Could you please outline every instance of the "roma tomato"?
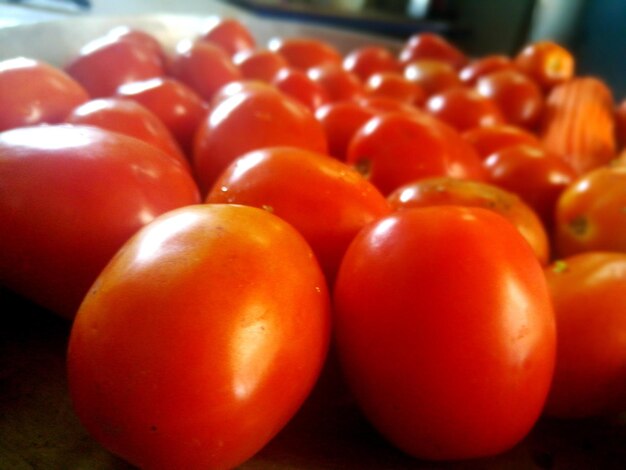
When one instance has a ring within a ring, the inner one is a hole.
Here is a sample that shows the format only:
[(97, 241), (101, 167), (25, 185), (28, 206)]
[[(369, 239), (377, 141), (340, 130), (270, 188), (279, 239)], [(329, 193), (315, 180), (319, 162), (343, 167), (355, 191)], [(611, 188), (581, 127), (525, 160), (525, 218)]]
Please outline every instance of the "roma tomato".
[(548, 236), (542, 222), (533, 209), (529, 206), (516, 194), (490, 184), (467, 180), (462, 180), (445, 177), (438, 178), (426, 178), (403, 186), (395, 190), (388, 196), (388, 200), (393, 208), (397, 210), (415, 207), (422, 207), (446, 205), (454, 205), (472, 207), (481, 207), (496, 212), (511, 222), (530, 245), (541, 264), (546, 265), (549, 260), (550, 249)]
[(365, 227), (350, 245), (342, 262), (334, 291), (335, 335), (337, 349), (346, 379), (365, 415), (390, 442), (406, 452), (421, 459), (442, 460), (464, 459), (498, 454), (514, 446), (529, 432), (540, 415), (550, 386), (554, 366), (556, 342), (554, 317), (542, 268), (531, 249), (512, 224), (496, 213), (481, 208), (439, 206), (398, 211)]
[(591, 251), (565, 258), (556, 262), (545, 271), (555, 312), (558, 340), (555, 373), (545, 410), (545, 414), (562, 418), (582, 418), (619, 413), (626, 410), (626, 350), (623, 345), (626, 334), (626, 288), (626, 253), (597, 252)]
[(562, 46), (550, 40), (542, 40), (527, 45), (520, 50), (514, 59), (516, 67), (535, 81), (545, 90), (546, 90), (573, 77), (575, 72), (575, 60), (571, 52)]
[(251, 152), (236, 159), (222, 174), (214, 184), (206, 199), (207, 203), (227, 203), (251, 205), (269, 210), (291, 224), (304, 236), (314, 251), (331, 286), (345, 250), (358, 231), (366, 224), (389, 213), (389, 204), (378, 190), (355, 170), (341, 162), (326, 155), (290, 147), (272, 147)]
[(536, 135), (525, 129), (515, 126), (503, 124), (505, 125), (497, 125), (482, 127), (478, 127), (468, 130), (462, 134), (463, 138), (472, 144), (482, 158), (485, 159), (492, 154), (507, 147), (522, 144), (538, 147), (542, 147), (539, 139)]
[(286, 424), (308, 395), (322, 368), (329, 341), (329, 300), (322, 273), (307, 243), (289, 224), (259, 208), (227, 205), (195, 205), (166, 213), (130, 239), (101, 273), (83, 302), (72, 327), (67, 356), (69, 386), (73, 407), (84, 426), (104, 447), (142, 469), (183, 469), (234, 468), (255, 454)]
[(449, 64), (445, 62), (434, 60), (427, 60), (423, 59), (410, 62), (403, 69), (404, 76), (409, 80), (419, 85), (426, 92), (427, 96), (438, 93), (450, 88), (461, 86), (462, 84), (455, 69)]
[(389, 72), (401, 72), (400, 65), (394, 54), (387, 48), (383, 46), (373, 45), (368, 45), (357, 48), (351, 51), (344, 57), (342, 65), (346, 70), (356, 74), (364, 83), (372, 75), (376, 73)]
[(0, 134), (0, 221), (11, 230), (0, 230), (0, 284), (67, 318), (73, 318), (82, 299), (101, 270), (124, 242), (140, 228), (162, 213), (183, 206), (199, 202), (198, 190), (188, 171), (158, 149), (135, 138), (89, 126), (50, 125), (18, 128)]
[(464, 140), (456, 130), (432, 117), (422, 113), (388, 113), (375, 116), (365, 123), (354, 135), (349, 145), (346, 162), (356, 166), (385, 196), (400, 186), (421, 178), (437, 176), (450, 176), (455, 178), (484, 180), (486, 175), (480, 159), (471, 145)]
[(44, 123), (55, 124), (62, 122), (70, 111), (75, 107), (87, 101), (89, 97), (85, 89), (81, 85), (62, 70), (38, 60), (22, 57), (0, 61), (0, 130), (1, 131), (19, 127)]
[(274, 37), (268, 43), (268, 48), (284, 57), (291, 67), (297, 68), (305, 71), (314, 67), (329, 65), (342, 66), (343, 57), (340, 52), (328, 42), (317, 39), (305, 37)]
[(399, 61), (404, 64), (417, 60), (436, 60), (448, 63), (458, 70), (467, 64), (469, 60), (465, 54), (458, 48), (442, 36), (434, 33), (416, 33), (409, 38), (403, 46), (399, 54)]
[(196, 135), (192, 161), (192, 165), (202, 191), (206, 194), (223, 170), (236, 158), (250, 151), (265, 147), (278, 146), (291, 146), (323, 153), (327, 152), (327, 143), (324, 130), (313, 114), (304, 105), (276, 90), (267, 89), (255, 91), (237, 93), (219, 103), (201, 124)]
[(200, 40), (212, 43), (220, 47), (231, 57), (241, 51), (250, 50), (254, 48), (256, 44), (255, 39), (250, 30), (240, 21), (235, 18), (227, 18), (215, 17), (209, 23), (199, 37)]

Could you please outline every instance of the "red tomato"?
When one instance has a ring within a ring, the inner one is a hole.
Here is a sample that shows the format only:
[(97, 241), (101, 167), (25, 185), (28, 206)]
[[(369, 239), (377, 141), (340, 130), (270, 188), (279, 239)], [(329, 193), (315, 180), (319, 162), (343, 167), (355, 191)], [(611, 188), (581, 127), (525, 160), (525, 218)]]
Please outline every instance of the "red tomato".
[(170, 74), (174, 77), (188, 85), (207, 101), (210, 101), (214, 93), (225, 84), (241, 79), (241, 73), (224, 50), (208, 41), (197, 40), (199, 41), (182, 40), (178, 44), (170, 66)]
[(212, 43), (220, 47), (231, 57), (241, 51), (250, 50), (254, 48), (256, 44), (254, 37), (249, 29), (241, 22), (234, 18), (221, 18), (217, 17), (212, 19), (204, 31), (200, 35), (198, 39)]
[(624, 149), (626, 146), (626, 99), (624, 99), (615, 104), (614, 111), (615, 128), (615, 132), (617, 143), (620, 149)]
[(191, 152), (193, 137), (198, 126), (209, 110), (207, 103), (192, 89), (178, 80), (168, 77), (160, 77), (142, 81), (129, 83), (117, 88), (117, 96), (131, 99), (146, 107), (159, 118), (168, 129), (186, 154)]
[(348, 148), (347, 162), (358, 167), (365, 176), (386, 195), (400, 186), (421, 178), (436, 176), (449, 176), (457, 178), (483, 180), (486, 175), (480, 159), (472, 147), (452, 128), (430, 116), (417, 113), (388, 113), (373, 117), (356, 132)]
[(542, 40), (527, 45), (515, 56), (514, 60), (516, 67), (531, 78), (546, 90), (573, 77), (575, 72), (575, 60), (572, 54), (567, 49), (552, 41), (548, 40)]
[(536, 135), (525, 129), (516, 126), (508, 125), (495, 125), (486, 127), (476, 127), (465, 132), (461, 135), (472, 144), (482, 158), (486, 158), (491, 154), (510, 146), (521, 144), (540, 147), (541, 143)]
[(154, 50), (136, 41), (122, 40), (113, 35), (101, 37), (90, 42), (81, 48), (78, 55), (66, 65), (65, 71), (83, 86), (92, 98), (105, 97), (113, 95), (119, 86), (125, 83), (157, 77), (164, 75), (162, 59)]
[(251, 80), (258, 80), (270, 83), (279, 71), (289, 66), (287, 62), (279, 53), (264, 49), (247, 49), (239, 52), (233, 56), (233, 62), (239, 69), (243, 78)]
[(416, 113), (421, 113), (421, 109), (413, 105), (399, 101), (399, 100), (383, 96), (369, 96), (364, 96), (355, 101), (361, 106), (369, 109), (377, 113), (382, 113), (395, 112), (411, 114)]
[(115, 40), (129, 41), (135, 43), (144, 49), (152, 52), (161, 58), (162, 64), (165, 64), (166, 60), (166, 53), (160, 41), (154, 36), (146, 31), (125, 25), (114, 27), (114, 28), (107, 32), (106, 36)]
[(298, 101), (314, 112), (316, 109), (329, 101), (329, 96), (324, 86), (314, 80), (305, 72), (299, 69), (288, 67), (281, 70), (277, 73), (271, 81), (272, 85), (285, 94), (290, 96)]
[(626, 288), (626, 253), (586, 252), (556, 262), (545, 271), (555, 311), (558, 338), (556, 367), (553, 381), (545, 410), (545, 414), (562, 418), (580, 418), (619, 413), (626, 410), (626, 350), (623, 345), (626, 334)]
[(469, 59), (463, 52), (442, 36), (438, 34), (425, 32), (412, 35), (405, 43), (399, 54), (399, 59), (401, 63), (405, 64), (412, 61), (425, 59), (442, 61), (448, 63), (458, 70), (467, 64)]
[(211, 112), (200, 126), (196, 135), (192, 161), (196, 176), (202, 191), (206, 193), (225, 168), (236, 158), (250, 151), (265, 147), (278, 146), (292, 146), (326, 154), (327, 144), (324, 130), (314, 116), (304, 105), (277, 91), (268, 89), (251, 92), (242, 92), (234, 95), (218, 104)]
[(73, 407), (84, 426), (103, 446), (141, 469), (199, 469), (236, 467), (261, 449), (289, 420), (307, 396), (320, 372), (328, 346), (330, 328), (329, 299), (323, 276), (306, 242), (289, 224), (261, 209), (228, 205), (195, 205), (166, 213), (131, 238), (99, 276), (80, 309), (72, 328), (67, 356), (69, 386)]
[(210, 108), (213, 109), (219, 105), (223, 101), (232, 96), (243, 92), (248, 93), (254, 93), (258, 91), (263, 92), (276, 92), (276, 88), (272, 85), (258, 80), (238, 80), (236, 81), (230, 82), (217, 90), (214, 94), (210, 103)]
[(334, 46), (322, 40), (303, 37), (277, 37), (270, 40), (268, 44), (269, 49), (278, 53), (285, 58), (291, 67), (297, 68), (305, 71), (313, 67), (328, 65), (332, 65), (341, 66), (343, 58), (341, 54)]
[(544, 105), (544, 98), (541, 90), (534, 81), (519, 72), (512, 70), (503, 70), (483, 76), (477, 81), (476, 90), (482, 95), (493, 100), (500, 108), (508, 123), (527, 128), (534, 128), (541, 118)]
[(248, 153), (234, 161), (220, 176), (207, 196), (206, 202), (242, 204), (265, 208), (288, 222), (300, 232), (311, 246), (331, 286), (345, 250), (358, 231), (366, 224), (389, 213), (391, 208), (381, 193), (355, 170), (326, 155), (289, 147), (272, 147)]
[(113, 132), (86, 126), (51, 125), (14, 129), (0, 134), (0, 221), (12, 229), (0, 231), (0, 283), (39, 304), (68, 318), (72, 318), (92, 282), (120, 246), (138, 229), (165, 211), (199, 202), (198, 190), (188, 172), (159, 150), (137, 139)]
[(426, 99), (426, 94), (422, 87), (416, 83), (407, 79), (401, 74), (397, 72), (383, 72), (372, 74), (364, 85), (364, 91), (369, 96), (386, 97), (391, 98), (410, 105), (419, 106), (423, 105)]
[(529, 432), (541, 413), (552, 378), (556, 344), (554, 317), (542, 268), (531, 249), (512, 224), (499, 215), (481, 208), (440, 206), (399, 211), (365, 227), (350, 245), (342, 262), (334, 291), (335, 335), (337, 348), (346, 379), (364, 413), (378, 430), (397, 447), (418, 458), (434, 460), (466, 459), (497, 454), (511, 448)]
[(336, 65), (325, 65), (316, 67), (309, 68), (307, 74), (314, 82), (319, 84), (326, 92), (329, 101), (333, 102), (338, 101), (356, 99), (364, 95), (364, 91), (363, 84), (356, 75)]
[(549, 260), (549, 242), (547, 233), (541, 221), (533, 209), (529, 206), (516, 194), (490, 184), (467, 180), (462, 180), (446, 177), (426, 178), (403, 186), (395, 190), (388, 196), (388, 200), (393, 208), (397, 210), (415, 207), (422, 207), (446, 205), (455, 205), (473, 207), (481, 207), (495, 212), (503, 216), (513, 224), (530, 245), (541, 264), (546, 265)]
[(89, 99), (87, 92), (82, 86), (63, 71), (46, 63), (30, 58), (19, 57), (0, 61), (0, 127), (0, 131), (18, 127), (44, 123), (53, 124), (62, 122), (68, 113), (75, 107)]
[(383, 46), (373, 45), (366, 45), (353, 50), (346, 55), (343, 60), (343, 68), (355, 74), (364, 82), (372, 75), (376, 73), (387, 72), (401, 72), (399, 63), (394, 54), (387, 48)]
[(462, 84), (455, 69), (449, 64), (445, 62), (433, 60), (417, 60), (407, 64), (404, 68), (403, 74), (408, 80), (416, 83), (423, 88), (427, 95), (435, 94), (454, 87), (461, 86)]
[(178, 162), (186, 169), (190, 168), (188, 160), (182, 152), (176, 141), (167, 128), (159, 118), (146, 108), (137, 102), (120, 98), (102, 98), (89, 101), (79, 106), (72, 111), (64, 121), (69, 124), (82, 125), (90, 125), (117, 132), (137, 138), (158, 148)]
[(483, 96), (471, 88), (460, 87), (456, 87), (431, 96), (426, 103), (426, 111), (433, 116), (447, 123), (459, 131), (464, 131), (473, 128), (483, 126), (492, 126), (504, 123), (504, 118), (497, 104), (491, 99)]
[(481, 57), (474, 60), (462, 68), (459, 72), (459, 77), (463, 83), (469, 86), (475, 85), (478, 79), (485, 75), (502, 70), (516, 69), (513, 61), (508, 56), (495, 54)]
[(517, 194), (537, 212), (550, 233), (554, 223), (554, 212), (556, 203), (560, 195), (572, 182), (576, 177), (574, 170), (559, 157), (534, 146), (522, 145), (508, 147), (496, 152), (487, 158), (484, 163), (489, 175), (490, 182)]

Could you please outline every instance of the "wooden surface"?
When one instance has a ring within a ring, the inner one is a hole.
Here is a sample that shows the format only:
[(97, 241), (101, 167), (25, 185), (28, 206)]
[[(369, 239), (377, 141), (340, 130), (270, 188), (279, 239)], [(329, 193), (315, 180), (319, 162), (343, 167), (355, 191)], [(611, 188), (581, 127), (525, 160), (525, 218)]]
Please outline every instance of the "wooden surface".
[[(626, 416), (590, 421), (563, 422), (542, 419), (525, 440), (509, 452), (493, 458), (472, 461), (435, 463), (419, 461), (403, 454), (389, 445), (367, 424), (343, 389), (337, 385), (338, 370), (328, 368), (313, 394), (286, 428), (255, 457), (240, 467), (244, 470), (301, 469), (314, 470), (345, 469), (626, 469)], [(109, 453), (87, 435), (73, 413), (67, 392), (65, 377), (65, 351), (69, 328), (69, 323), (0, 288), (0, 470), (127, 470), (133, 468)]]

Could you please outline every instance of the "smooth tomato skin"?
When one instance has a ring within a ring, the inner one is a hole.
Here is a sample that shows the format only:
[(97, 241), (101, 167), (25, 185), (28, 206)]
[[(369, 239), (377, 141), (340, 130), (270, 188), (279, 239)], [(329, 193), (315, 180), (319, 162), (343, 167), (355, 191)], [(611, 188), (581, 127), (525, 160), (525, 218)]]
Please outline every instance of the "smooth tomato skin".
[(222, 174), (214, 184), (206, 199), (207, 203), (226, 203), (250, 205), (266, 209), (287, 221), (303, 235), (315, 253), (331, 286), (341, 259), (349, 243), (363, 226), (389, 213), (391, 209), (383, 195), (357, 171), (343, 163), (326, 155), (290, 147), (271, 147), (247, 153), (234, 161)]
[(500, 124), (502, 125), (485, 126), (478, 127), (468, 130), (462, 134), (463, 138), (472, 144), (482, 158), (485, 159), (492, 154), (507, 147), (522, 144), (538, 147), (541, 147), (541, 142), (537, 136), (524, 128), (507, 124)]
[(542, 269), (530, 247), (511, 224), (499, 215), (482, 208), (440, 206), (402, 210), (371, 224), (360, 232), (349, 247), (341, 265), (334, 291), (335, 335), (338, 353), (348, 383), (366, 417), (395, 446), (418, 458), (433, 460), (457, 460), (494, 455), (513, 447), (530, 431), (542, 411), (553, 373), (556, 343), (554, 317)]
[(64, 121), (69, 124), (80, 125), (90, 125), (120, 133), (137, 138), (160, 149), (188, 170), (190, 170), (190, 165), (177, 142), (163, 122), (153, 113), (142, 105), (134, 101), (113, 97), (90, 100), (73, 109)]
[(330, 101), (327, 91), (323, 85), (314, 80), (304, 71), (290, 67), (287, 67), (280, 70), (269, 83), (285, 94), (290, 96), (303, 104), (313, 112), (318, 108)]
[(327, 143), (324, 130), (313, 114), (304, 105), (276, 90), (269, 89), (237, 93), (215, 106), (200, 126), (196, 134), (192, 162), (192, 166), (201, 190), (205, 195), (223, 170), (236, 158), (250, 151), (264, 147), (279, 146), (292, 146), (322, 153), (327, 152)]
[(494, 54), (492, 55), (488, 55), (475, 59), (462, 68), (459, 72), (459, 78), (466, 86), (472, 86), (476, 84), (477, 80), (483, 76), (496, 71), (514, 69), (516, 68), (511, 58), (505, 55)]
[(559, 260), (545, 270), (555, 313), (558, 339), (556, 369), (544, 414), (561, 418), (586, 418), (619, 413), (626, 410), (626, 374), (623, 365), (626, 360), (624, 339), (626, 335), (626, 291), (624, 287), (626, 280), (626, 253), (588, 251)]
[(354, 135), (349, 145), (346, 162), (356, 166), (385, 196), (400, 186), (421, 178), (436, 176), (448, 176), (465, 179), (485, 180), (486, 174), (480, 159), (470, 144), (463, 140), (458, 132), (444, 123), (423, 113), (405, 113), (391, 112), (375, 116), (365, 123)]
[(167, 55), (160, 41), (153, 35), (143, 30), (125, 25), (120, 25), (109, 30), (106, 34), (106, 36), (116, 40), (133, 42), (146, 50), (151, 51), (161, 58), (163, 66), (165, 65)]
[(403, 71), (405, 78), (419, 85), (425, 91), (427, 96), (435, 94), (451, 88), (457, 87), (463, 85), (454, 67), (448, 63), (442, 61), (436, 60), (421, 59), (410, 62), (404, 66)]
[(134, 82), (123, 85), (117, 89), (116, 96), (131, 99), (144, 106), (157, 116), (169, 130), (180, 146), (186, 154), (190, 153), (195, 132), (201, 121), (209, 111), (208, 105), (199, 94), (180, 81), (170, 77), (159, 77), (144, 81)]
[(575, 72), (575, 59), (571, 52), (562, 46), (550, 40), (542, 40), (527, 45), (520, 50), (514, 58), (515, 65), (518, 69), (531, 78), (545, 90), (548, 90), (558, 84), (568, 80), (574, 76)]
[(412, 61), (425, 59), (430, 60), (436, 60), (448, 63), (457, 70), (465, 66), (469, 60), (463, 52), (441, 35), (425, 32), (427, 33), (417, 33), (411, 36), (405, 43), (399, 54), (399, 61), (404, 64)]
[(378, 72), (371, 75), (364, 84), (364, 90), (367, 96), (374, 97), (386, 97), (414, 106), (421, 107), (426, 100), (426, 93), (418, 84), (409, 80), (400, 73), (395, 71), (393, 72)]
[(137, 139), (113, 132), (86, 126), (50, 125), (14, 129), (0, 134), (0, 220), (12, 229), (0, 231), (0, 284), (71, 320), (92, 282), (121, 245), (136, 231), (162, 213), (183, 206), (199, 202), (199, 191), (189, 172), (158, 149)]
[(276, 216), (255, 208), (220, 204), (190, 206), (164, 214), (127, 242), (100, 275), (84, 301), (72, 327), (68, 350), (68, 378), (73, 407), (84, 426), (104, 447), (142, 469), (196, 469), (237, 467), (264, 446), (288, 421), (307, 396), (319, 374), (328, 348), (330, 329), (329, 298), (322, 273), (308, 245), (293, 228)]
[(396, 210), (406, 209), (414, 207), (423, 207), (445, 205), (454, 205), (470, 207), (481, 207), (496, 212), (511, 222), (530, 245), (542, 265), (547, 265), (549, 260), (550, 248), (548, 236), (543, 224), (534, 210), (517, 195), (491, 184), (476, 181), (462, 180), (446, 177), (427, 178), (402, 186), (391, 193), (387, 198), (392, 207)]
[(210, 42), (217, 45), (221, 48), (231, 57), (240, 51), (251, 50), (256, 46), (256, 41), (250, 30), (240, 21), (235, 18), (218, 18), (213, 19), (205, 29), (199, 36), (199, 40)]
[(347, 100), (355, 100), (365, 94), (363, 84), (359, 78), (354, 74), (342, 68), (341, 66), (332, 64), (314, 67), (308, 69), (307, 74), (313, 81), (321, 86), (325, 91), (329, 102), (333, 102)]
[(364, 82), (368, 80), (370, 76), (376, 73), (391, 72), (401, 72), (400, 64), (394, 54), (387, 47), (376, 45), (366, 45), (355, 49), (349, 52), (344, 58), (342, 64), (344, 69), (355, 74)]
[(284, 57), (290, 66), (305, 71), (311, 68), (327, 65), (342, 66), (343, 57), (340, 52), (332, 45), (325, 41), (317, 39), (305, 37), (274, 37), (268, 43), (268, 48)]
[(279, 71), (288, 67), (287, 61), (279, 54), (273, 51), (266, 49), (253, 49), (249, 50), (244, 50), (239, 52), (233, 56), (233, 62), (239, 69), (243, 78), (250, 80), (258, 80), (270, 83)]

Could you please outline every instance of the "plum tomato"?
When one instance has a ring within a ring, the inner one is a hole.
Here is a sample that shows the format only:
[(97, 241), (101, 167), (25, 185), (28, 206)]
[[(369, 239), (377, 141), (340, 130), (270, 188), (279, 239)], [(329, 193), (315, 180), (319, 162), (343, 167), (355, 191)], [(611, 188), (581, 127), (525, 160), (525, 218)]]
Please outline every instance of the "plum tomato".
[(198, 38), (200, 40), (209, 42), (218, 46), (222, 49), (231, 57), (240, 51), (251, 50), (256, 46), (256, 41), (250, 30), (242, 22), (235, 18), (212, 17)]
[(434, 33), (424, 32), (426, 33), (417, 33), (408, 38), (405, 42), (399, 54), (399, 60), (403, 65), (416, 60), (436, 60), (448, 63), (457, 70), (467, 65), (469, 59), (462, 51), (441, 35)]
[(154, 146), (122, 134), (88, 126), (51, 125), (18, 128), (0, 133), (0, 221), (12, 229), (0, 231), (0, 284), (67, 318), (72, 318), (90, 286), (105, 265), (125, 241), (141, 227), (162, 213), (183, 206), (199, 202), (199, 191), (188, 171)]
[(314, 112), (317, 108), (330, 101), (326, 88), (320, 83), (314, 80), (305, 71), (291, 67), (280, 69), (270, 83), (280, 91), (285, 94), (295, 99)]
[(492, 154), (507, 147), (522, 144), (539, 147), (541, 147), (541, 143), (538, 137), (533, 133), (526, 129), (506, 124), (483, 127), (478, 127), (468, 130), (462, 134), (463, 138), (472, 144), (482, 158), (485, 159)]
[(297, 68), (305, 71), (311, 68), (327, 65), (341, 66), (343, 61), (341, 53), (331, 44), (323, 40), (306, 37), (273, 37), (268, 43), (267, 47), (271, 50), (283, 56), (291, 67)]
[(62, 70), (47, 63), (34, 59), (23, 57), (16, 58), (0, 61), (0, 119), (0, 132), (13, 128), (38, 124), (56, 124), (62, 122), (70, 111), (75, 107), (89, 100), (87, 92), (81, 85)]
[(626, 349), (623, 342), (626, 337), (626, 288), (626, 253), (588, 251), (558, 260), (545, 270), (555, 313), (558, 340), (555, 373), (544, 414), (561, 418), (586, 418), (619, 413), (626, 410)]
[(542, 40), (528, 44), (521, 49), (514, 58), (514, 62), (517, 68), (532, 79), (545, 90), (546, 90), (573, 77), (575, 72), (575, 58), (569, 50), (555, 42), (550, 40)]
[(447, 89), (463, 85), (462, 84), (455, 69), (449, 64), (442, 61), (421, 59), (413, 61), (409, 63), (404, 67), (403, 72), (404, 76), (410, 81), (414, 82), (421, 86), (426, 93), (427, 96), (441, 92)]
[(273, 51), (266, 49), (250, 49), (237, 52), (232, 59), (234, 64), (239, 68), (243, 79), (254, 80), (258, 80), (270, 83), (279, 71), (288, 67), (287, 61), (279, 54)]
[(414, 106), (420, 107), (426, 102), (426, 94), (422, 87), (415, 82), (409, 80), (400, 73), (395, 72), (378, 72), (371, 75), (364, 84), (364, 90), (366, 95), (372, 97), (387, 97)]
[(81, 306), (71, 330), (67, 358), (69, 390), (74, 409), (83, 425), (101, 445), (141, 469), (185, 469), (234, 468), (255, 454), (287, 423), (308, 395), (318, 377), (328, 349), (330, 330), (329, 298), (324, 278), (308, 244), (293, 227), (278, 217), (257, 208), (231, 205), (197, 205), (174, 210), (156, 219), (128, 241), (100, 274)]
[(315, 253), (331, 286), (346, 248), (358, 231), (365, 225), (389, 213), (390, 207), (383, 195), (354, 169), (327, 155), (291, 147), (270, 147), (248, 153), (238, 158), (222, 173), (213, 186), (206, 199), (207, 203), (226, 203), (250, 205), (268, 210), (287, 221), (303, 235)]
[(391, 72), (400, 72), (401, 70), (399, 62), (393, 53), (386, 47), (372, 44), (356, 48), (346, 54), (342, 64), (345, 69), (357, 75), (363, 82), (367, 81), (370, 76), (376, 73)]
[(509, 221), (492, 211), (476, 207), (438, 206), (401, 210), (368, 225), (353, 240), (342, 261), (334, 290), (334, 320), (336, 347), (346, 380), (365, 415), (390, 442), (407, 453), (422, 459), (437, 460), (469, 459), (502, 453), (520, 442), (533, 427), (542, 411), (551, 382), (555, 359), (556, 341), (554, 316), (542, 267), (528, 244)]
[(445, 205), (455, 205), (471, 207), (481, 207), (496, 212), (511, 222), (530, 245), (542, 265), (548, 264), (550, 251), (548, 235), (541, 220), (532, 208), (528, 205), (516, 194), (488, 183), (444, 177), (427, 178), (402, 186), (391, 193), (387, 198), (392, 207), (396, 210), (412, 208)]
[(464, 84), (468, 86), (474, 86), (479, 78), (490, 73), (502, 70), (515, 69), (515, 66), (511, 58), (505, 55), (495, 54), (491, 55), (487, 55), (473, 60), (465, 66), (459, 71), (459, 77)]

